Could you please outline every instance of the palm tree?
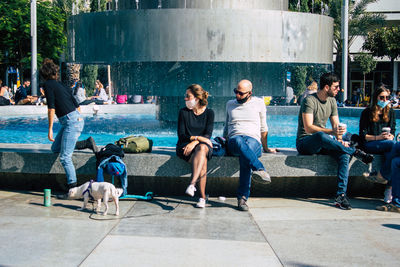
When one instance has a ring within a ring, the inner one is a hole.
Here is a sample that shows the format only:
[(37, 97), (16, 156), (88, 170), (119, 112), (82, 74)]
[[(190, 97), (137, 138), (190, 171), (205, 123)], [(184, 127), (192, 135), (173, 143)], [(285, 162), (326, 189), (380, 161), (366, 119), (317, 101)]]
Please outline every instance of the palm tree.
[[(349, 0), (349, 21), (348, 36), (349, 34), (348, 43), (348, 48), (350, 51), (350, 48), (357, 36), (366, 36), (368, 32), (376, 28), (384, 25), (385, 20), (385, 16), (382, 14), (367, 12), (366, 11), (367, 6), (372, 3), (377, 2), (377, 0), (357, 0), (359, 1)], [(343, 42), (341, 38), (341, 26), (342, 18), (341, 14), (342, 0), (331, 0), (329, 4), (329, 14), (334, 20), (334, 48), (336, 51), (335, 71), (341, 74), (341, 58), (343, 47)]]

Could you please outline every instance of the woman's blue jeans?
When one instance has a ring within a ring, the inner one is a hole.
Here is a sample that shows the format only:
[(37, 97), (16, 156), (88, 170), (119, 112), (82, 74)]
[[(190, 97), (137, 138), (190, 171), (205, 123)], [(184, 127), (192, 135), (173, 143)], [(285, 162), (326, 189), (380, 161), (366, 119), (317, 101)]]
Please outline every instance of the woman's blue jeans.
[(82, 131), (84, 126), (84, 122), (81, 115), (78, 111), (73, 111), (62, 117), (58, 119), (61, 125), (61, 127), (57, 134), (56, 138), (51, 147), (52, 152), (56, 153), (60, 153), (60, 161), (65, 171), (67, 178), (67, 183), (69, 184), (76, 183), (77, 181), (75, 169), (72, 160), (72, 155), (77, 141)]
[(385, 155), (384, 156), (384, 161), (381, 167), (380, 172), (385, 179), (390, 181), (391, 179), (391, 168), (393, 157), (396, 153), (392, 153), (392, 149), (396, 141), (392, 140), (376, 140), (378, 141), (374, 141), (366, 142), (364, 145), (364, 151), (368, 153)]
[(393, 198), (400, 198), (400, 143), (395, 141), (389, 140), (380, 140), (378, 141), (373, 141), (365, 143), (365, 149), (368, 153), (379, 154), (384, 154), (384, 161), (380, 171), (382, 175), (385, 179), (389, 180), (392, 187), (392, 194)]
[(338, 186), (337, 195), (342, 194), (346, 194), (348, 182), (349, 167), (349, 163), (351, 156), (355, 153), (355, 149), (351, 147), (345, 147), (338, 141), (327, 134), (322, 132), (317, 132), (310, 136), (304, 137), (296, 141), (296, 147), (298, 152), (303, 155), (322, 154), (326, 154), (330, 155), (334, 157), (338, 163), (338, 170), (337, 174), (338, 178)]
[(240, 169), (239, 186), (237, 194), (238, 200), (244, 196), (247, 200), (250, 194), (251, 180), (251, 172), (256, 170), (265, 169), (261, 162), (257, 159), (262, 156), (262, 147), (260, 143), (255, 139), (251, 137), (242, 135), (237, 135), (239, 136), (234, 136), (228, 139), (228, 152), (234, 156), (239, 156)]

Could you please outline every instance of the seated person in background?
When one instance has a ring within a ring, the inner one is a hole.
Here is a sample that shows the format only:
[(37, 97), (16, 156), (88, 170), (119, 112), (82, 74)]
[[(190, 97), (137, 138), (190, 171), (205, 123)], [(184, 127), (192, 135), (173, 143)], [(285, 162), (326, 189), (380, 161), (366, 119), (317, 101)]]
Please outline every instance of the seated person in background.
[(35, 96), (28, 95), (28, 92), (30, 92), (29, 85), (30, 87), (30, 80), (25, 80), (22, 86), (19, 87), (16, 92), (15, 95), (14, 99), (16, 104), (20, 105), (31, 104), (35, 103), (37, 101), (37, 97)]
[(7, 87), (8, 86), (1, 86), (0, 91), (0, 106), (4, 106), (9, 105), (11, 104), (10, 99), (8, 99), (3, 95), (7, 94), (4, 92), (8, 92)]
[(396, 92), (396, 96), (392, 101), (392, 107), (395, 108), (400, 108), (400, 91), (398, 91)]
[(154, 96), (147, 96), (146, 101), (147, 104), (155, 104), (156, 102), (156, 100)]
[(143, 104), (143, 97), (140, 95), (134, 95), (133, 98), (133, 103), (136, 104)]
[(96, 99), (91, 99), (86, 97), (86, 92), (83, 86), (82, 82), (77, 82), (73, 92), (73, 96), (76, 100), (79, 105), (87, 105), (91, 103), (96, 102)]
[(314, 80), (307, 88), (305, 92), (299, 97), (298, 103), (301, 104), (301, 103), (308, 95), (316, 93), (318, 89), (318, 86), (316, 82)]
[(127, 104), (127, 102), (128, 98), (126, 94), (122, 95), (118, 94), (116, 97), (116, 103), (119, 104)]
[[(12, 93), (10, 92), (10, 88), (7, 87), (9, 86), (3, 85), (0, 87), (1, 88), (0, 95), (1, 96), (6, 100), (3, 100), (1, 101), (7, 105), (10, 105), (8, 104), (14, 105), (15, 103), (12, 98)], [(9, 101), (9, 103), (7, 104), (6, 103)]]
[(107, 101), (108, 101), (108, 97), (103, 85), (99, 80), (96, 80), (96, 88), (95, 95), (88, 99), (95, 100), (95, 103), (100, 105)]
[(40, 95), (37, 100), (36, 102), (37, 106), (38, 104), (40, 105), (47, 104), (46, 98), (43, 87), (40, 87), (39, 90)]

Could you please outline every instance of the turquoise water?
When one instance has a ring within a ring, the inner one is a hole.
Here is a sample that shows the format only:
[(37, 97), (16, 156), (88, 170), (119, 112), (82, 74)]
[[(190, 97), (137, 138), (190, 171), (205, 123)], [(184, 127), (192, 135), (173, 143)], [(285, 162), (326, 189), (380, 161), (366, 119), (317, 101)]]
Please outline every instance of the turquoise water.
[[(177, 141), (176, 130), (176, 124), (172, 123), (167, 124), (159, 122), (154, 115), (138, 115), (134, 114), (122, 115), (107, 115), (91, 116), (85, 116), (85, 126), (79, 140), (83, 140), (92, 135), (98, 145), (104, 145), (114, 142), (122, 137), (130, 135), (143, 135), (153, 140), (155, 146), (161, 146), (174, 147)], [(47, 139), (48, 125), (47, 116), (27, 116), (25, 117), (3, 117), (0, 121), (0, 143), (24, 143), (47, 144), (52, 143)], [(293, 115), (268, 115), (267, 119), (269, 130), (268, 141), (269, 147), (290, 147), (294, 149), (297, 130), (297, 116)], [(346, 123), (349, 132), (354, 133), (358, 133), (358, 128), (359, 118), (355, 117), (342, 117), (341, 122)], [(213, 136), (221, 136), (223, 129), (223, 123), (216, 123)], [(56, 121), (54, 127), (55, 134), (60, 126)], [(400, 120), (396, 120), (397, 125)], [(327, 126), (330, 127), (330, 122)]]

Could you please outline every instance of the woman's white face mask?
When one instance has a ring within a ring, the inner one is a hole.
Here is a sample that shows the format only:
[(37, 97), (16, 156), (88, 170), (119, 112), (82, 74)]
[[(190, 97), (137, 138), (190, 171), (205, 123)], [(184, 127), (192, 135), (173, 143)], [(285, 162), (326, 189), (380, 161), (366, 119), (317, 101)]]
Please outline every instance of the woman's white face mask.
[(194, 98), (193, 99), (185, 101), (186, 107), (191, 110), (196, 107), (197, 103), (198, 103), (198, 99)]

